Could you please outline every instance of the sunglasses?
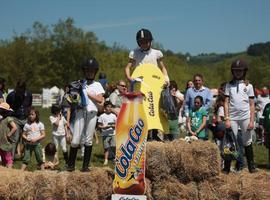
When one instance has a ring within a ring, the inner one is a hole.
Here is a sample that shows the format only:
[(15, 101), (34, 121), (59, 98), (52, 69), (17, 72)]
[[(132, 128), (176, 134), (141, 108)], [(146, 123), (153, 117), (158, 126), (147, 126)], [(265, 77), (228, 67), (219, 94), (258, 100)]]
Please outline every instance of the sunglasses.
[(118, 85), (125, 88), (128, 86), (124, 85)]

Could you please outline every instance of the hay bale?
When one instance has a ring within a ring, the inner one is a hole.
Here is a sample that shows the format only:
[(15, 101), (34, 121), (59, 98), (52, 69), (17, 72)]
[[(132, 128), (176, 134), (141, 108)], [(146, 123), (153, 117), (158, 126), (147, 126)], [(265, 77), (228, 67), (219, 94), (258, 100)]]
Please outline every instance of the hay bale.
[(153, 198), (156, 200), (173, 200), (186, 199), (190, 199), (194, 200), (198, 199), (198, 191), (195, 183), (194, 182), (190, 182), (190, 183), (185, 185), (185, 184), (180, 183), (175, 177), (171, 177), (171, 176), (164, 179), (159, 182), (155, 182), (153, 185)]
[(217, 147), (214, 143), (207, 141), (196, 141), (189, 143), (180, 140), (176, 140), (172, 142), (163, 143), (159, 142), (151, 142), (147, 143), (146, 173), (147, 178), (153, 181), (157, 181), (163, 178), (170, 176), (175, 176), (183, 183), (187, 183), (191, 181), (201, 181), (210, 177), (217, 176), (220, 172), (220, 163), (221, 161), (219, 151)]
[(145, 183), (146, 181), (146, 193), (145, 194), (147, 198), (147, 200), (154, 200), (153, 196), (152, 195), (152, 185), (150, 180), (146, 178)]
[(166, 178), (170, 173), (170, 169), (168, 161), (166, 152), (164, 146), (165, 148), (165, 144), (161, 142), (158, 142), (154, 141), (156, 142), (151, 142), (147, 143), (146, 152), (146, 177), (150, 179), (152, 181), (158, 181), (163, 178)]
[(106, 199), (110, 200), (113, 192), (113, 186), (114, 172), (112, 169), (108, 168), (95, 168), (91, 173), (92, 178), (94, 183), (97, 184), (98, 188), (97, 193), (98, 199), (102, 200), (106, 200)]
[(1, 167), (0, 168), (0, 172), (1, 176), (0, 183), (0, 199), (23, 199), (21, 198), (16, 198), (22, 196), (22, 193), (20, 189), (21, 188), (23, 187), (24, 177), (20, 170), (13, 170)]
[(270, 192), (269, 188), (270, 178), (270, 174), (266, 172), (262, 171), (260, 171), (257, 173), (251, 174), (247, 172), (246, 172), (241, 175), (242, 189), (241, 195), (240, 198), (243, 199), (255, 199), (253, 200), (262, 199), (270, 199)]
[(25, 199), (47, 199), (54, 200), (63, 198), (64, 190), (63, 186), (61, 186), (65, 183), (62, 181), (60, 176), (54, 173), (47, 172), (47, 175), (43, 172), (37, 172), (34, 174), (29, 172), (25, 174), (25, 178), (23, 187), (21, 189), (22, 194), (23, 194), (22, 198)]
[[(179, 152), (181, 155), (181, 164), (184, 171), (184, 174), (188, 177), (184, 177), (187, 179), (191, 181), (196, 181), (196, 182), (204, 180), (210, 177), (217, 176), (220, 172), (221, 160), (219, 151), (216, 145), (213, 143), (209, 141), (195, 141), (191, 143), (179, 142), (178, 143), (179, 148), (181, 145), (182, 147)], [(180, 173), (180, 177), (179, 176), (177, 172), (176, 174), (181, 180), (183, 173)]]
[(89, 199), (93, 200), (98, 199), (97, 190), (98, 192), (98, 186), (92, 182), (93, 180), (90, 176), (85, 174), (86, 173), (80, 173), (74, 172), (76, 173), (70, 173), (67, 179), (65, 191), (67, 195), (67, 199), (71, 199), (69, 200), (76, 199)]
[(70, 173), (70, 174), (67, 179), (66, 188), (67, 199), (83, 199), (96, 200), (98, 199), (103, 200), (110, 199), (112, 192), (113, 186), (112, 188), (113, 178), (113, 172), (111, 169), (107, 168), (92, 168), (90, 173), (79, 173), (81, 172)]
[(176, 140), (172, 142), (165, 143), (165, 147), (166, 155), (169, 161), (171, 170), (171, 176), (175, 176), (179, 179), (181, 183), (187, 183), (191, 180), (190, 179), (184, 168), (182, 161), (185, 158), (182, 158), (182, 153), (189, 145), (188, 143)]
[(43, 171), (27, 172), (23, 172), (19, 170), (13, 170), (4, 168), (0, 168), (1, 177), (0, 182), (0, 199), (47, 199), (51, 200), (58, 199), (91, 199), (96, 200), (98, 199), (103, 200), (110, 199), (112, 192), (112, 186), (113, 178), (114, 174), (112, 169), (107, 168), (94, 168), (88, 173), (74, 172), (70, 173), (68, 172), (64, 172), (58, 173), (54, 171)]
[(199, 183), (198, 182), (199, 199), (203, 199), (216, 200), (218, 199), (223, 200), (236, 200), (240, 198), (241, 190), (241, 183), (240, 176), (237, 174), (233, 174), (225, 175), (221, 174), (220, 176), (213, 177), (209, 179)]

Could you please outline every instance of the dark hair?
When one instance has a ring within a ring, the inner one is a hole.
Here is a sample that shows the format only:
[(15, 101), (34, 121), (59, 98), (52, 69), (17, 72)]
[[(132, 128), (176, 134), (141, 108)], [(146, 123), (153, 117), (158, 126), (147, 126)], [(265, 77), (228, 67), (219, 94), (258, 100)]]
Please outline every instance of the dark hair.
[(45, 155), (52, 156), (54, 156), (57, 151), (56, 148), (55, 144), (50, 142), (51, 143), (48, 143), (45, 147)]
[(174, 87), (177, 91), (178, 89), (178, 87), (176, 81), (172, 80), (170, 82), (169, 88), (171, 91)]
[(59, 105), (53, 104), (55, 105), (52, 105), (51, 109), (51, 113), (54, 115), (55, 115), (61, 112), (61, 107)]
[(194, 100), (194, 102), (197, 98), (198, 99), (202, 102), (200, 103), (203, 103), (203, 97), (199, 95), (195, 97)]
[(29, 118), (29, 114), (33, 111), (35, 112), (36, 116), (36, 120), (34, 121), (39, 122), (39, 111), (33, 106), (31, 106), (28, 110), (28, 123), (32, 123), (31, 122)]
[(225, 100), (225, 96), (223, 95), (218, 95), (215, 102), (214, 107), (214, 113), (216, 114), (220, 106), (220, 103), (223, 102), (224, 104)]
[(99, 72), (99, 77), (97, 78), (102, 79), (106, 79), (106, 74), (101, 72), (100, 74)]
[(113, 104), (109, 101), (105, 101), (104, 104), (104, 108), (109, 105), (113, 106)]
[(203, 75), (198, 73), (196, 74), (194, 74), (193, 79), (194, 81), (195, 77), (199, 77), (202, 81), (204, 80), (203, 77)]
[(24, 92), (26, 88), (26, 82), (23, 80), (18, 80), (16, 84), (15, 92), (16, 90), (16, 92), (19, 91), (20, 92)]

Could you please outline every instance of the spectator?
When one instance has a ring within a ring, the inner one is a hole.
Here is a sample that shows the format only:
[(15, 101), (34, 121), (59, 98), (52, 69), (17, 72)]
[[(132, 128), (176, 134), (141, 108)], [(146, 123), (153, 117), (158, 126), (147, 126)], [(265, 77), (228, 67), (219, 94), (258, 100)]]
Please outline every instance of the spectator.
[(44, 163), (44, 167), (45, 169), (54, 170), (58, 167), (59, 163), (58, 154), (57, 156), (57, 151), (56, 147), (54, 143), (48, 143), (43, 150), (44, 156), (43, 154)]
[[(209, 117), (209, 112), (211, 105), (213, 96), (209, 88), (203, 86), (203, 76), (200, 74), (196, 74), (193, 76), (193, 80), (194, 86), (188, 89), (185, 95), (185, 99), (184, 110), (185, 115), (187, 118), (189, 114), (195, 106), (194, 105), (194, 100), (196, 96), (201, 96), (203, 99), (202, 106), (202, 108), (203, 106), (207, 113), (207, 121)], [(207, 126), (208, 122), (206, 122), (206, 138), (208, 138)]]
[[(15, 90), (8, 94), (6, 101), (14, 111), (14, 120), (16, 124), (17, 128), (17, 129), (16, 133), (12, 136), (12, 141), (14, 141), (13, 146), (13, 156), (15, 156), (18, 144), (19, 144), (21, 136), (22, 130), (27, 121), (28, 111), (29, 109), (32, 105), (32, 96), (31, 92), (27, 91), (26, 88), (26, 82), (21, 80), (19, 80), (16, 85)], [(22, 144), (20, 144), (18, 150), (18, 155), (21, 156), (22, 154)]]
[(39, 121), (39, 113), (37, 109), (33, 107), (30, 107), (29, 112), (27, 123), (25, 125), (23, 129), (22, 137), (25, 142), (25, 147), (24, 152), (23, 163), (21, 169), (22, 170), (24, 171), (27, 167), (30, 161), (32, 153), (32, 151), (34, 151), (36, 159), (37, 162), (41, 169), (42, 170), (44, 170), (43, 153), (42, 155), (41, 140), (46, 137), (45, 136), (45, 130), (44, 125), (43, 123)]
[(195, 74), (193, 78), (194, 86), (188, 89), (185, 96), (185, 114), (188, 115), (191, 110), (195, 107), (194, 102), (195, 97), (197, 96), (201, 96), (203, 99), (202, 105), (208, 113), (210, 108), (212, 99), (212, 94), (208, 87), (203, 86), (203, 76), (200, 74)]
[(2, 102), (1, 104), (0, 102), (0, 155), (2, 162), (3, 165), (9, 168), (12, 168), (13, 164), (12, 148), (11, 137), (16, 131), (17, 128), (12, 117), (11, 118), (12, 112), (12, 111), (7, 103)]
[(188, 80), (186, 83), (185, 93), (186, 95), (187, 90), (190, 88), (194, 87), (193, 81), (192, 80)]
[(68, 133), (67, 126), (67, 122), (63, 115), (62, 117), (61, 110), (61, 108), (57, 105), (52, 105), (51, 110), (51, 114), (52, 114), (49, 118), (52, 125), (52, 138), (54, 144), (55, 144), (57, 151), (60, 144), (62, 150), (64, 159), (67, 165), (68, 159), (68, 155), (66, 141), (67, 131)]
[(3, 102), (5, 102), (5, 79), (0, 77), (0, 103)]
[(190, 134), (190, 136), (195, 136), (199, 138), (197, 139), (205, 140), (207, 139), (206, 135), (205, 130), (206, 123), (207, 113), (205, 109), (202, 105), (203, 105), (203, 98), (200, 96), (196, 96), (194, 99), (194, 107), (190, 112), (187, 118), (187, 127)]
[(264, 141), (264, 136), (263, 119), (263, 111), (265, 107), (269, 102), (270, 104), (269, 91), (267, 87), (263, 87), (262, 90), (262, 94), (261, 94), (257, 96), (256, 106), (255, 108), (257, 112), (256, 113), (256, 121), (258, 125), (257, 128), (258, 126), (256, 133), (257, 131), (257, 139), (263, 143)]
[(225, 133), (225, 129), (224, 112), (224, 105), (225, 97), (222, 95), (218, 95), (216, 100), (215, 102), (213, 116), (212, 120), (212, 124), (209, 124), (209, 129), (212, 131), (214, 140), (217, 145), (221, 151), (222, 143), (222, 141)]
[(103, 87), (104, 91), (105, 91), (104, 98), (106, 100), (108, 99), (112, 91), (111, 90), (111, 86), (108, 82), (107, 77), (105, 73), (99, 73), (98, 81), (100, 82)]
[(119, 80), (117, 84), (117, 88), (110, 94), (109, 99), (113, 106), (112, 112), (117, 115), (119, 114), (120, 110), (123, 100), (123, 96), (127, 91), (127, 85), (125, 81), (123, 80)]
[(66, 119), (67, 119), (68, 111), (71, 107), (71, 106), (67, 99), (68, 99), (69, 91), (69, 85), (65, 85), (64, 88), (64, 93), (61, 98), (61, 102), (60, 100), (59, 104), (61, 108), (61, 111), (63, 115), (65, 118)]
[(174, 105), (174, 106), (176, 109), (177, 113), (172, 113), (167, 116), (168, 117), (169, 125), (169, 132), (168, 134), (164, 134), (164, 139), (172, 141), (172, 140), (180, 138), (179, 137), (180, 132), (179, 130), (178, 121), (180, 108), (182, 105), (184, 98), (183, 94), (181, 94), (179, 90), (176, 82), (172, 80), (171, 82), (170, 80), (169, 90), (170, 88), (170, 93), (172, 97)]
[(265, 117), (263, 119), (263, 125), (265, 136), (265, 145), (267, 149), (268, 147), (268, 163), (267, 168), (270, 169), (270, 103), (268, 103), (264, 108), (263, 115), (261, 116)]
[(116, 115), (112, 113), (112, 106), (111, 102), (108, 101), (104, 103), (105, 112), (99, 116), (98, 122), (98, 126), (101, 130), (101, 134), (103, 139), (104, 155), (104, 165), (106, 165), (108, 164), (109, 154), (111, 150), (112, 154), (115, 154), (115, 149), (116, 145), (115, 140), (115, 131)]

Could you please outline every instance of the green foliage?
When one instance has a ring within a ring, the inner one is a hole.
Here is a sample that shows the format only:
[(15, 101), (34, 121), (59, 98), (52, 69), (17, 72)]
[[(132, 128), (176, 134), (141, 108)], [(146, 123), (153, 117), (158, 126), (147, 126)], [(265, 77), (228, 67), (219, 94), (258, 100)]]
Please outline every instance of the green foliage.
[(268, 55), (268, 58), (270, 58), (270, 42), (265, 42), (267, 43), (258, 43), (250, 45), (247, 50), (247, 54), (253, 56), (259, 56)]
[[(79, 65), (82, 59), (87, 56), (92, 56), (96, 57), (100, 64), (100, 72), (106, 73), (108, 80), (112, 83), (125, 78), (124, 69), (128, 61), (128, 50), (116, 43), (111, 47), (106, 46), (105, 42), (100, 42), (94, 33), (85, 31), (75, 26), (72, 17), (65, 20), (60, 20), (55, 24), (50, 26), (44, 25), (39, 22), (34, 22), (32, 28), (20, 35), (16, 35), (10, 40), (4, 41), (0, 41), (0, 66), (1, 76), (7, 80), (7, 88), (13, 88), (19, 78), (27, 80), (29, 89), (33, 92), (41, 92), (41, 88), (55, 86), (62, 87), (69, 82), (81, 78), (82, 74)], [(162, 44), (155, 42), (152, 47), (163, 50), (164, 56), (164, 62), (167, 66), (169, 75), (171, 80), (175, 80), (178, 84), (180, 89), (184, 91), (186, 81), (192, 78), (194, 74), (199, 73), (205, 77), (205, 85), (211, 88), (217, 87), (223, 82), (231, 80), (230, 65), (235, 58), (242, 58), (246, 60), (250, 63), (250, 67), (248, 75), (248, 79), (257, 87), (269, 84), (268, 78), (270, 74), (270, 63), (269, 42), (264, 44), (254, 44), (249, 46), (247, 55), (245, 52), (234, 54), (229, 53), (223, 54), (201, 54), (197, 56), (192, 56), (188, 53), (184, 54), (172, 52), (163, 48)]]

